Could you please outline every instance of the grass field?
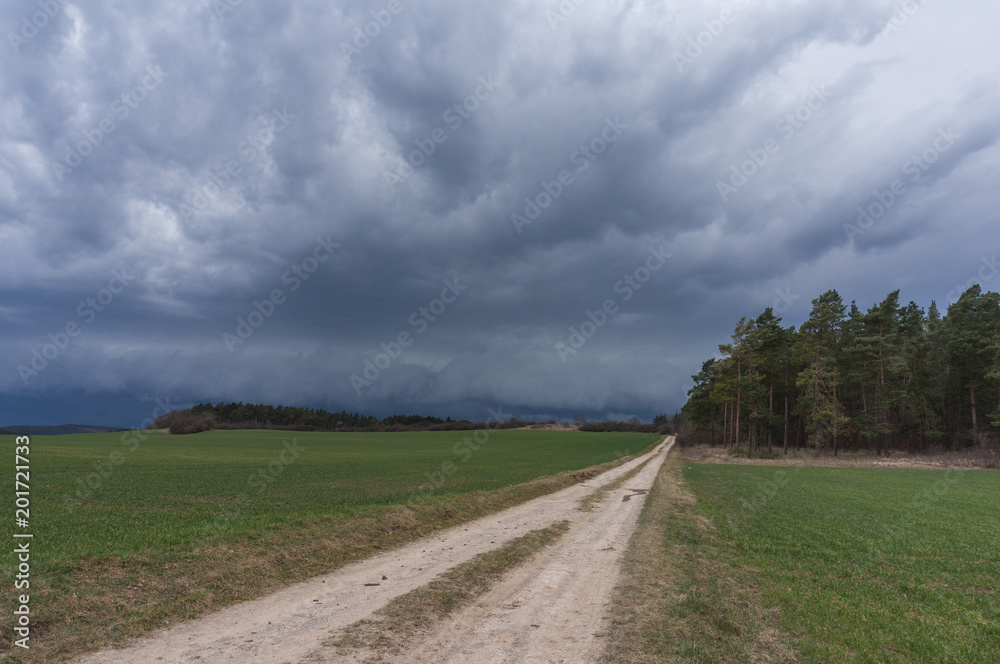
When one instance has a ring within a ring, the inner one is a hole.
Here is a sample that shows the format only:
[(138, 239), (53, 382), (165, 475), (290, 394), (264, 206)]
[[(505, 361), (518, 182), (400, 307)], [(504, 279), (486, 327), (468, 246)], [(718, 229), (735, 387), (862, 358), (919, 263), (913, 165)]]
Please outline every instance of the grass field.
[[(646, 542), (646, 555), (628, 558), (631, 604), (625, 616), (637, 617), (632, 626), (622, 621), (610, 661), (731, 662), (762, 661), (782, 662), (963, 663), (1000, 661), (1000, 476), (994, 471), (918, 471), (871, 469), (790, 468), (694, 463), (673, 458), (666, 468), (639, 529)], [(634, 580), (638, 576), (663, 580), (655, 593)]]
[[(175, 619), (189, 617), (212, 606), (254, 596), (287, 582), (327, 571), (356, 558), (567, 485), (577, 480), (566, 472), (608, 463), (651, 446), (656, 435), (534, 431), (451, 432), (391, 434), (337, 434), (264, 431), (222, 431), (178, 437), (148, 431), (143, 442), (109, 433), (31, 438), (31, 557), (32, 651), (5, 655), (11, 661), (41, 661), (65, 651), (107, 643)], [(0, 638), (5, 650), (11, 647), (13, 593), (5, 593)], [(12, 575), (15, 560), (8, 554), (3, 561), (5, 574)], [(1, 437), (5, 447), (13, 455), (13, 437)], [(13, 471), (3, 480), (13, 496)]]

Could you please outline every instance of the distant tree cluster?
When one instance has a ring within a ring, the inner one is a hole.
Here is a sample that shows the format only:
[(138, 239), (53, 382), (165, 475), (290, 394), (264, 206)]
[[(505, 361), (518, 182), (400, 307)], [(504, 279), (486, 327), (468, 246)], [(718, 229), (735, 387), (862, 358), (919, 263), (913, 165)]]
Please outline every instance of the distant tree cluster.
[(214, 404), (208, 403), (199, 404), (187, 410), (173, 411), (159, 418), (153, 423), (152, 428), (169, 428), (172, 433), (192, 433), (213, 428), (224, 429), (254, 429), (258, 428), (323, 431), (428, 431), (514, 428), (531, 424), (513, 419), (504, 422), (476, 423), (465, 420), (415, 415), (394, 415), (380, 419), (373, 416), (343, 411), (335, 413), (320, 409), (234, 402)]
[(666, 415), (657, 415), (652, 424), (642, 423), (638, 418), (634, 417), (627, 421), (619, 421), (606, 419), (601, 421), (585, 422), (579, 425), (580, 431), (599, 432), (622, 432), (670, 434), (674, 431), (673, 421), (668, 419)]
[(151, 428), (162, 429), (168, 429), (171, 434), (186, 434), (197, 433), (215, 428), (216, 422), (214, 414), (209, 412), (194, 412), (190, 410), (174, 410), (159, 417), (152, 423)]
[[(239, 425), (239, 428), (285, 427), (300, 426), (311, 427), (321, 430), (330, 430), (340, 428), (367, 428), (380, 424), (378, 418), (345, 411), (339, 412), (330, 412), (322, 409), (277, 405), (231, 402), (214, 405), (210, 403), (199, 404), (189, 409), (194, 413), (211, 413), (221, 425)], [(438, 418), (413, 418), (435, 420)]]
[[(212, 429), (277, 429), (317, 431), (369, 432), (470, 430), (483, 429), (507, 429), (529, 427), (538, 423), (511, 418), (502, 422), (476, 422), (418, 415), (394, 415), (382, 418), (344, 411), (334, 412), (318, 409), (235, 402), (220, 404), (203, 403), (186, 410), (176, 410), (159, 417), (150, 427), (154, 429), (169, 429), (171, 433), (195, 433)], [(652, 425), (641, 423), (636, 417), (624, 423), (608, 420), (588, 423), (584, 415), (573, 416), (582, 431), (654, 432), (671, 433), (679, 415), (675, 415), (672, 422), (665, 415), (658, 416)]]
[(1000, 429), (1000, 295), (975, 286), (968, 289), (943, 317), (933, 301), (926, 312), (914, 302), (901, 306), (898, 289), (865, 312), (852, 301), (848, 308), (834, 289), (813, 300), (810, 318), (798, 328), (783, 326), (770, 307), (755, 319), (740, 318), (729, 344), (719, 344), (720, 357), (705, 361), (682, 412), (711, 443), (739, 447), (745, 442), (750, 450), (779, 442), (787, 453), (790, 444), (824, 448), (868, 448), (887, 457), (892, 449), (928, 450), (931, 445), (948, 445), (951, 449), (994, 437)]

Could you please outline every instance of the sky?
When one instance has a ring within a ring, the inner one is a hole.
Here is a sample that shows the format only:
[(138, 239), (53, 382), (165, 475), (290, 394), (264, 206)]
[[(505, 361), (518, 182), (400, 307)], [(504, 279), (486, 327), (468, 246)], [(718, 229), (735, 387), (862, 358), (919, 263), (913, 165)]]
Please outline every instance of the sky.
[(574, 0), (270, 2), (259, 0), (142, 3), (15, 0), (0, 7), (0, 425), (76, 423), (138, 427), (165, 409), (209, 401), (266, 402), (376, 414), (415, 413), (488, 420), (495, 413), (532, 419), (651, 417), (679, 410), (701, 362), (717, 353), (739, 319), (772, 307), (788, 326), (802, 323), (814, 298), (832, 287), (864, 309), (900, 288), (902, 300), (945, 308), (970, 284), (996, 291), (1000, 237), (1000, 40), (1000, 5), (985, 0), (695, 1)]

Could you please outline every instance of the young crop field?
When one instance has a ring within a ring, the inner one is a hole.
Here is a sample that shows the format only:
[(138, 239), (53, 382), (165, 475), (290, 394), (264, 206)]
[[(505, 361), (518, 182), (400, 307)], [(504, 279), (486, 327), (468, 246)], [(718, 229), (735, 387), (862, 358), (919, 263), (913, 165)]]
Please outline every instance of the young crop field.
[(630, 615), (646, 616), (644, 629), (623, 625), (632, 642), (619, 638), (616, 652), (636, 655), (608, 661), (731, 662), (758, 661), (793, 662), (963, 663), (1000, 661), (1000, 474), (992, 471), (935, 471), (700, 464), (674, 458), (661, 477), (664, 484), (654, 491), (642, 532), (656, 535), (644, 558), (631, 558), (632, 572), (668, 578), (668, 590), (635, 603)]
[[(116, 433), (31, 438), (32, 650), (5, 655), (3, 661), (45, 661), (58, 653), (106, 643), (200, 612), (212, 606), (260, 595), (285, 583), (328, 571), (371, 553), (579, 481), (571, 472), (613, 462), (652, 446), (659, 435), (512, 430), (411, 433), (317, 433), (256, 430), (208, 432), (184, 437), (143, 431), (144, 441)], [(11, 647), (13, 597), (7, 593), (3, 606), (2, 650)], [(8, 554), (3, 561), (5, 573), (13, 576), (14, 558)], [(13, 471), (4, 481), (13, 496)], [(5, 449), (13, 450), (13, 437), (4, 436)]]

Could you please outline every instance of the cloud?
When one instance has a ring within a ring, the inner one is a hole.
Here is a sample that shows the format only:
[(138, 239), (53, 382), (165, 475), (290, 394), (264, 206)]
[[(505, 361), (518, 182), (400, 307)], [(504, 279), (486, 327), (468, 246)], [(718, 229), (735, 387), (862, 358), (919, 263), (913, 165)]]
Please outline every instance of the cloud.
[[(895, 288), (925, 306), (966, 281), (995, 248), (998, 93), (993, 34), (1000, 10), (983, 1), (952, 8), (926, 3), (904, 17), (890, 1), (582, 3), (571, 12), (557, 3), (399, 3), (167, 4), (139, 8), (61, 3), (29, 40), (20, 35), (40, 5), (22, 0), (0, 8), (8, 53), (0, 61), (0, 324), (6, 343), (0, 359), (0, 392), (27, 417), (58, 422), (89, 399), (119, 425), (143, 415), (147, 399), (270, 401), (385, 413), (405, 410), (474, 417), (499, 404), (520, 415), (635, 414), (646, 418), (681, 407), (690, 377), (741, 317), (776, 304), (790, 325), (805, 317), (810, 299), (831, 287), (865, 305)], [(610, 297), (617, 312), (563, 362), (557, 347)], [(627, 300), (614, 288), (660, 246), (672, 256)], [(898, 178), (907, 188), (861, 235), (844, 230)], [(404, 332), (412, 341), (360, 393), (352, 379)], [(277, 290), (282, 301), (235, 347), (224, 340)], [(117, 268), (136, 277), (99, 311), (82, 303), (99, 295)], [(914, 176), (906, 165), (950, 129), (960, 136)], [(456, 277), (467, 288), (434, 319), (420, 315)], [(309, 263), (320, 237), (339, 245), (326, 260)], [(23, 377), (38, 353), (45, 369)], [(56, 344), (71, 323), (80, 333)]]

